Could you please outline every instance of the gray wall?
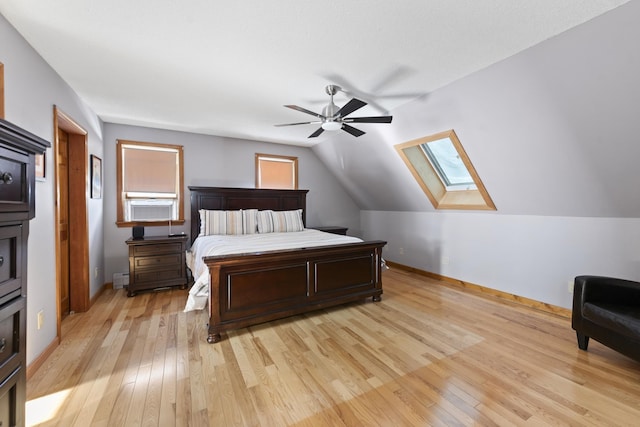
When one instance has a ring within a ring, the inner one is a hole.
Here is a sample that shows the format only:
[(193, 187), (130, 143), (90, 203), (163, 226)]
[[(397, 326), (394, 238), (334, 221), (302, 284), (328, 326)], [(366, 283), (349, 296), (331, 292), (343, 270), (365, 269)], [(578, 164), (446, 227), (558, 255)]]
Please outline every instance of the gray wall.
[[(5, 66), (5, 105), (6, 119), (49, 141), (53, 141), (53, 109), (54, 105), (78, 122), (88, 133), (88, 152), (102, 157), (102, 126), (100, 120), (77, 96), (74, 92), (25, 41), (1, 15), (0, 17), (0, 60)], [(56, 277), (54, 228), (55, 224), (55, 199), (53, 150), (49, 148), (46, 153), (46, 180), (36, 182), (36, 217), (30, 224), (27, 287), (28, 296), (27, 309), (27, 364), (31, 363), (56, 338)], [(98, 271), (98, 276), (90, 275), (90, 285), (92, 297), (102, 286), (103, 243), (102, 238), (102, 200), (90, 199), (88, 206), (88, 219), (90, 231), (90, 272)], [(36, 317), (41, 309), (44, 313), (44, 326), (38, 331)]]
[[(341, 225), (349, 227), (349, 235), (360, 235), (360, 210), (336, 179), (309, 148), (212, 136), (106, 123), (104, 127), (105, 155), (104, 167), (105, 269), (105, 280), (110, 282), (113, 272), (128, 272), (128, 253), (125, 241), (131, 234), (131, 228), (119, 228), (115, 225), (116, 219), (116, 139), (184, 145), (184, 172), (185, 188), (191, 185), (208, 186), (245, 187), (251, 188), (255, 187), (255, 153), (262, 153), (297, 156), (299, 160), (299, 188), (309, 190), (307, 197), (307, 226), (330, 225)], [(162, 235), (168, 232), (168, 227), (146, 227), (145, 235)], [(186, 188), (185, 218), (190, 219), (189, 192)], [(190, 225), (189, 221), (183, 228), (173, 227), (172, 231), (183, 231), (189, 235)]]
[(479, 213), (447, 212), (404, 212), (362, 211), (362, 225), (365, 230), (365, 238), (387, 240), (388, 244), (382, 253), (386, 259), (471, 283), (570, 309), (572, 296), (569, 286), (575, 276), (583, 274), (608, 275), (640, 280), (640, 219), (631, 219), (521, 215), (498, 215)]
[[(640, 39), (640, 2), (630, 2), (617, 9), (485, 69), (457, 81), (394, 111), (394, 126), (387, 128), (381, 126), (355, 141), (343, 136), (313, 148), (346, 187), (363, 210), (362, 224), (366, 237), (388, 239), (385, 255), (388, 259), (443, 275), (565, 307), (571, 305), (567, 282), (579, 274), (606, 274), (640, 280), (638, 237), (640, 210), (640, 168), (636, 167), (640, 152), (640, 121), (635, 117), (640, 96), (640, 52), (635, 41)], [(395, 144), (454, 128), (496, 205), (498, 212), (450, 212), (435, 211), (393, 148)]]

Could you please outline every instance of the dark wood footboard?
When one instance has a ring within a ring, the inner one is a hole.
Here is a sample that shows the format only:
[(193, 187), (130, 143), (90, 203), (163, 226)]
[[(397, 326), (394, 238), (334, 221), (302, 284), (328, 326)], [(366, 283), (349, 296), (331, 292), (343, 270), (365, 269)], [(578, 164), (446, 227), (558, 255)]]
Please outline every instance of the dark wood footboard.
[(381, 268), (381, 256), (385, 241), (370, 241), (343, 245), (234, 255), (205, 257), (204, 261), (208, 267), (210, 276), (208, 343), (220, 342), (222, 331), (245, 327), (310, 311), (370, 297), (379, 302), (382, 293)]

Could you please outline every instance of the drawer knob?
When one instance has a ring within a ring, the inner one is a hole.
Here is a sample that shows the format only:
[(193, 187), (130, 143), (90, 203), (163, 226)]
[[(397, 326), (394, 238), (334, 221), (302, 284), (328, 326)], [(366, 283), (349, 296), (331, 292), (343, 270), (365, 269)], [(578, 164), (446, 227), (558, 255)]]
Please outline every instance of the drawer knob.
[(6, 347), (6, 342), (5, 338), (1, 338), (3, 339), (0, 339), (0, 353), (3, 353)]
[(0, 256), (0, 267), (3, 265), (4, 261), (4, 257)]
[(2, 183), (9, 184), (13, 182), (13, 177), (11, 173), (9, 172), (5, 172), (0, 175), (0, 181), (2, 181)]

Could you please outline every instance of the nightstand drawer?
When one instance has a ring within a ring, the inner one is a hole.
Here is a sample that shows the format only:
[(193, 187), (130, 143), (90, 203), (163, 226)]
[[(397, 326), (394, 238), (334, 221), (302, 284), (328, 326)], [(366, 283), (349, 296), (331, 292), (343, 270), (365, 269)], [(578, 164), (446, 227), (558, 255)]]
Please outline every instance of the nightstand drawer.
[(179, 241), (177, 242), (154, 244), (150, 244), (135, 246), (133, 248), (133, 255), (137, 257), (141, 257), (153, 255), (172, 253), (178, 253), (182, 251), (183, 246), (182, 242)]
[(161, 282), (169, 280), (183, 279), (185, 274), (183, 269), (179, 266), (174, 266), (176, 267), (166, 269), (136, 270), (133, 279), (138, 283), (142, 283), (153, 282), (158, 283), (158, 286), (161, 286)]
[(183, 256), (179, 253), (172, 253), (174, 254), (161, 255), (150, 257), (135, 257), (134, 261), (135, 269), (159, 269), (163, 270), (166, 269), (170, 269), (176, 267), (180, 268), (183, 261)]

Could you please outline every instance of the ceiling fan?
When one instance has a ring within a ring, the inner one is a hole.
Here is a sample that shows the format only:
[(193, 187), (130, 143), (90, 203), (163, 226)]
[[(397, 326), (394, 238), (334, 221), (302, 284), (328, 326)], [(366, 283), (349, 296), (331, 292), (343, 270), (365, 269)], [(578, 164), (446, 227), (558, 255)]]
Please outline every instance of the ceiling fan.
[(393, 116), (355, 117), (345, 117), (355, 111), (367, 105), (367, 103), (358, 99), (353, 98), (341, 108), (335, 105), (333, 98), (336, 93), (342, 89), (336, 85), (328, 85), (325, 89), (326, 93), (330, 96), (330, 103), (324, 107), (321, 114), (313, 112), (304, 108), (294, 105), (286, 105), (284, 106), (316, 117), (320, 120), (285, 124), (279, 124), (274, 126), (288, 126), (308, 124), (322, 124), (319, 128), (308, 137), (310, 138), (317, 137), (326, 130), (331, 131), (341, 129), (356, 137), (362, 136), (365, 132), (349, 125), (348, 123), (391, 123)]

